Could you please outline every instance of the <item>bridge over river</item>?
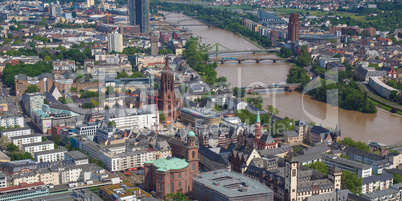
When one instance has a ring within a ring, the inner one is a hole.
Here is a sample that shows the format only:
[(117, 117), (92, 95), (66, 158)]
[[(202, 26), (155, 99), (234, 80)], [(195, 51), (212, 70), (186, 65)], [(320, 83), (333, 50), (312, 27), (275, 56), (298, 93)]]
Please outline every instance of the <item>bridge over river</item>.
[(215, 61), (219, 63), (224, 64), (225, 62), (234, 61), (238, 62), (239, 64), (245, 61), (256, 61), (254, 62), (259, 63), (262, 61), (273, 61), (271, 62), (276, 63), (279, 61), (286, 61), (290, 59), (291, 58), (273, 58), (272, 56), (268, 55), (268, 56), (250, 55), (245, 55), (243, 56), (239, 56), (215, 58), (211, 57), (209, 61), (210, 62), (215, 62)]

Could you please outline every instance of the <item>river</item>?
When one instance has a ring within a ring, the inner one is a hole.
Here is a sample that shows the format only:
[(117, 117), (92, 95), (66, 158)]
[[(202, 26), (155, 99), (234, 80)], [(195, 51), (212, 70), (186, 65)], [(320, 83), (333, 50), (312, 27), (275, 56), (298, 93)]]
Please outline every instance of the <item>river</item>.
[[(355, 140), (359, 140), (365, 142), (378, 142), (386, 144), (392, 144), (402, 140), (402, 117), (379, 109), (377, 114), (366, 114), (355, 111), (351, 111), (332, 106), (325, 103), (314, 100), (309, 96), (298, 92), (287, 92), (279, 90), (274, 93), (262, 93), (265, 105), (273, 104), (279, 111), (279, 116), (283, 117), (287, 116), (295, 120), (302, 119), (329, 127), (335, 127), (337, 126), (341, 129), (342, 137), (351, 137)], [(256, 63), (251, 61), (240, 64), (233, 62), (228, 62), (224, 64), (219, 64), (217, 69), (216, 69), (218, 76), (226, 76), (229, 83), (233, 86), (243, 86), (278, 83), (285, 82), (288, 73), (291, 66), (287, 63), (278, 63), (266, 62)], [(258, 47), (239, 36), (227, 31), (218, 28), (203, 26), (188, 26), (195, 36), (201, 36), (202, 43), (211, 44), (219, 43), (230, 49), (258, 49)], [(176, 13), (167, 15), (166, 20), (172, 22), (188, 18), (189, 17)], [(232, 56), (228, 53), (227, 56)]]

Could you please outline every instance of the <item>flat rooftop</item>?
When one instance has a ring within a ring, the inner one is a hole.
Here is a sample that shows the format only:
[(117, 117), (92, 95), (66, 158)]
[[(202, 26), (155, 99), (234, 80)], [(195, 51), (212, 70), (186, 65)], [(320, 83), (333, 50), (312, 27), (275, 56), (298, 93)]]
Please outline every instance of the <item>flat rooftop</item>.
[(230, 171), (224, 170), (218, 170), (216, 171), (208, 172), (199, 174), (198, 177), (194, 177), (194, 181), (198, 182), (205, 186), (207, 186), (214, 190), (223, 194), (228, 197), (235, 197), (248, 195), (252, 194), (256, 194), (273, 193), (273, 191), (264, 184), (250, 178), (246, 176)]

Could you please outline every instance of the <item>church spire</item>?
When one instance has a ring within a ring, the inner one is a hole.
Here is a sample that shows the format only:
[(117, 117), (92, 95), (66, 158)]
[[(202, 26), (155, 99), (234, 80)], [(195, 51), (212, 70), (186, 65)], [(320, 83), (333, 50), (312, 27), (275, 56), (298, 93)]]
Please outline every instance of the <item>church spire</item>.
[(167, 54), (165, 57), (165, 66), (163, 70), (171, 70), (169, 66), (169, 58)]

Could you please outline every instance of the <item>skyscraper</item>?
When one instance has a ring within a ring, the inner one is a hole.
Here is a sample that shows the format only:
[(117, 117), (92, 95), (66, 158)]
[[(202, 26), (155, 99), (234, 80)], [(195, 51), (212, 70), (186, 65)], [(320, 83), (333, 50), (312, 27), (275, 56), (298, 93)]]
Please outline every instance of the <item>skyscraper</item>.
[(159, 37), (157, 36), (152, 36), (150, 37), (151, 49), (151, 55), (158, 55), (159, 49), (158, 45), (159, 39)]
[(59, 4), (51, 4), (50, 15), (52, 17), (57, 18), (55, 17), (60, 17), (62, 16), (62, 12), (61, 5)]
[(299, 40), (299, 29), (300, 31), (299, 22), (299, 17), (297, 13), (292, 13), (290, 16), (289, 20), (288, 29), (288, 40), (292, 41)]
[(149, 0), (128, 0), (128, 5), (129, 15), (130, 25), (139, 25), (140, 27), (140, 32), (143, 33), (148, 33), (150, 30), (150, 21), (149, 4)]
[(123, 50), (123, 39), (122, 34), (121, 34), (117, 32), (113, 32), (108, 34), (108, 52), (113, 52), (111, 51), (120, 52), (120, 54)]

